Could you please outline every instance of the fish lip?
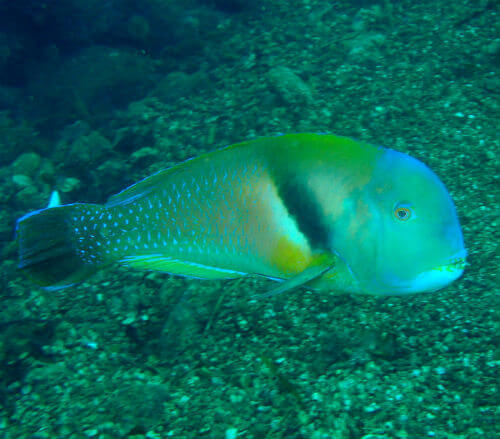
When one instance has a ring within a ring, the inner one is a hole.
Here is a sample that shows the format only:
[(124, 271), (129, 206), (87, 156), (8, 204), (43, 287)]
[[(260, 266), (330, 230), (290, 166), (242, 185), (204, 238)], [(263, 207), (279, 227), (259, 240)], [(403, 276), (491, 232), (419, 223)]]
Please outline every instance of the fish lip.
[(465, 249), (460, 251), (449, 257), (446, 263), (432, 268), (432, 270), (439, 270), (437, 271), (446, 270), (450, 270), (457, 269), (463, 271), (468, 264), (466, 261), (467, 253)]
[(435, 266), (420, 273), (410, 280), (394, 279), (392, 283), (388, 285), (389, 295), (401, 295), (422, 293), (429, 292), (434, 292), (447, 286), (457, 279), (461, 277), (467, 264), (465, 259), (466, 257), (466, 251), (462, 250), (449, 257), (446, 263)]
[(461, 277), (467, 264), (465, 259), (466, 255), (465, 251), (458, 252), (448, 259), (446, 263), (434, 267), (417, 275), (410, 284), (409, 288), (410, 292), (433, 292), (442, 289)]

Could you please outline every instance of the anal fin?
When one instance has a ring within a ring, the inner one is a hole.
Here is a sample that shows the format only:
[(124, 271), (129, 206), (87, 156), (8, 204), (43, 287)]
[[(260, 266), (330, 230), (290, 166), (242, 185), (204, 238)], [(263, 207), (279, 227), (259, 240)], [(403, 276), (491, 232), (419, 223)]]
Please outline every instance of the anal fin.
[(134, 268), (155, 271), (159, 271), (182, 276), (203, 279), (234, 279), (246, 275), (246, 273), (215, 267), (193, 262), (179, 260), (167, 257), (161, 254), (148, 254), (150, 255), (127, 256), (118, 261), (120, 264)]

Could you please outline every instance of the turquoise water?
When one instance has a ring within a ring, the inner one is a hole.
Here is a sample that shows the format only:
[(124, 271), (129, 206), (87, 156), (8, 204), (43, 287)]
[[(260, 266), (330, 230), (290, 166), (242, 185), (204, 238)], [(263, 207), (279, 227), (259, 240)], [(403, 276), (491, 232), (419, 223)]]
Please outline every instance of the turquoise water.
[[(159, 0), (38, 2), (0, 0), (0, 283), (2, 287), (0, 321), (0, 436), (7, 438), (314, 438), (354, 439), (409, 438), (496, 438), (500, 421), (498, 382), (499, 371), (498, 208), (500, 51), (498, 7), (494, 1), (264, 1), (192, 0), (181, 2)], [(117, 268), (102, 271), (78, 286), (56, 291), (39, 290), (17, 270), (17, 248), (13, 230), (17, 217), (46, 205), (53, 189), (59, 190), (63, 202), (98, 202), (158, 170), (218, 147), (255, 137), (300, 131), (329, 132), (353, 137), (409, 153), (434, 169), (452, 193), (464, 231), (469, 264), (462, 278), (437, 293), (392, 298), (339, 295), (302, 290), (270, 299), (254, 300), (250, 297), (273, 288), (274, 282), (253, 278), (236, 281), (199, 281)]]

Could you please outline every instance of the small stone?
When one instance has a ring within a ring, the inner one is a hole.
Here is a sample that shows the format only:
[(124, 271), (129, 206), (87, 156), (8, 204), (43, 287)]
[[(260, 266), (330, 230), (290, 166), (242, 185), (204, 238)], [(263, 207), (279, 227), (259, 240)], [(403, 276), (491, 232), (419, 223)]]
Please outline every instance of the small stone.
[(16, 159), (12, 165), (15, 174), (21, 174), (29, 176), (33, 176), (39, 167), (41, 162), (40, 156), (35, 153), (32, 152), (28, 153), (23, 153)]
[(59, 189), (60, 189), (61, 192), (66, 193), (72, 192), (80, 187), (80, 180), (76, 178), (72, 177), (67, 177), (63, 182)]
[(191, 75), (179, 71), (175, 71), (170, 73), (158, 81), (158, 83), (153, 93), (157, 98), (164, 102), (173, 102), (182, 97), (188, 96), (199, 88), (209, 80), (201, 73), (195, 73)]
[(144, 42), (147, 38), (151, 31), (149, 22), (146, 18), (140, 15), (134, 15), (128, 20), (127, 27), (128, 35), (134, 40), (140, 42)]
[(41, 164), (38, 175), (43, 180), (48, 182), (53, 180), (55, 175), (55, 170), (53, 164), (48, 160), (44, 159)]
[(491, 43), (486, 46), (484, 50), (487, 54), (495, 56), (498, 56), (500, 53), (500, 38), (494, 39)]
[(152, 159), (156, 157), (159, 153), (156, 149), (149, 147), (144, 147), (136, 151), (131, 155), (131, 159), (134, 161), (138, 161), (146, 159)]
[(236, 439), (238, 435), (238, 432), (236, 428), (228, 428), (225, 433), (225, 439)]
[(64, 140), (58, 143), (57, 148), (61, 158), (68, 164), (74, 166), (88, 165), (98, 163), (110, 152), (113, 147), (111, 143), (107, 138), (103, 136), (97, 131), (93, 131), (87, 135), (78, 137), (71, 143), (65, 142)]
[(292, 106), (300, 104), (312, 103), (313, 100), (311, 88), (295, 73), (289, 68), (283, 66), (279, 66), (270, 70), (268, 74), (269, 82), (278, 95), (288, 104)]
[(348, 55), (354, 61), (374, 61), (381, 56), (380, 48), (384, 45), (386, 38), (385, 34), (371, 32), (367, 32), (359, 35), (355, 38), (346, 42), (346, 46), (350, 49)]
[(12, 176), (12, 181), (17, 185), (21, 187), (25, 187), (32, 186), (32, 181), (30, 177), (26, 175), (19, 174), (15, 174), (17, 175)]

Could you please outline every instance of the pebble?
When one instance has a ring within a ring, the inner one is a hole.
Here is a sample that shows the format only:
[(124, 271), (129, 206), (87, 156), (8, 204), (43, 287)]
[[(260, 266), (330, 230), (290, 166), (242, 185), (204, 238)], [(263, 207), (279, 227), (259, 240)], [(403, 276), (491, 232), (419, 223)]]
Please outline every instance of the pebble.
[(268, 74), (269, 81), (271, 85), (276, 92), (287, 104), (291, 105), (310, 103), (313, 101), (311, 89), (297, 74), (287, 67), (279, 66), (271, 69)]
[(236, 428), (228, 428), (225, 433), (225, 439), (236, 439), (238, 435), (238, 432)]
[(21, 187), (27, 187), (32, 186), (32, 181), (30, 177), (26, 175), (18, 174), (12, 176), (12, 181), (17, 185)]

